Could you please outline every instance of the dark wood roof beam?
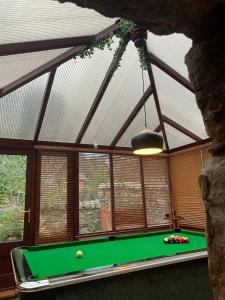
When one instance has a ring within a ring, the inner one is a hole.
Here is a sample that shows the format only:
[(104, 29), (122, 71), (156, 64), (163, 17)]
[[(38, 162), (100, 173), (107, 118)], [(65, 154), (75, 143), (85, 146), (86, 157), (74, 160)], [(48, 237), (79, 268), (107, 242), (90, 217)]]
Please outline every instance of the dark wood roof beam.
[(186, 135), (192, 139), (196, 141), (202, 141), (202, 138), (201, 138), (192, 132), (180, 125), (166, 116), (164, 115), (162, 115), (163, 121), (171, 126), (182, 133)]
[(159, 133), (161, 130), (161, 125), (160, 124), (154, 129), (154, 133), (155, 132)]
[(43, 51), (63, 48), (74, 47), (85, 45), (87, 45), (91, 43), (100, 39), (116, 30), (118, 27), (118, 21), (112, 25), (108, 27), (102, 31), (94, 35), (83, 36), (73, 37), (58, 38), (54, 39), (42, 40), (30, 41), (13, 43), (5, 44), (0, 45), (0, 56), (19, 54), (30, 52)]
[(97, 41), (104, 37), (109, 35), (113, 35), (113, 34), (119, 27), (119, 20), (120, 22), (119, 18), (115, 23), (103, 30), (97, 34), (95, 36), (95, 41)]
[[(208, 138), (201, 141), (195, 142), (194, 142), (190, 144), (185, 145), (171, 149), (169, 152), (169, 154), (176, 153), (174, 152), (184, 151), (190, 149), (195, 149), (201, 146), (205, 147), (204, 146), (206, 145), (210, 147), (212, 142), (211, 138)], [(210, 148), (209, 151), (210, 153)]]
[(118, 28), (118, 22), (117, 22), (112, 25), (97, 34), (93, 35), (84, 36), (70, 37), (52, 39), (42, 40), (30, 41), (13, 43), (5, 44), (0, 45), (0, 56), (19, 54), (30, 52), (43, 51), (63, 48), (74, 47), (85, 45), (87, 45), (102, 38), (107, 35), (114, 31), (114, 30)]
[(150, 62), (166, 73), (168, 75), (178, 82), (186, 88), (193, 93), (194, 93), (194, 89), (192, 83), (176, 71), (159, 58), (155, 55), (149, 52), (149, 54)]
[(132, 122), (143, 106), (149, 98), (150, 97), (152, 93), (152, 89), (151, 85), (150, 85), (133, 110), (127, 119), (124, 123), (120, 130), (119, 130), (117, 134), (113, 140), (110, 146), (113, 147), (116, 145), (129, 126)]
[[(148, 71), (150, 82), (152, 86), (153, 91), (153, 95), (159, 120), (163, 136), (164, 141), (166, 148), (166, 150), (169, 150), (169, 147), (166, 133), (163, 120), (162, 117), (161, 109), (159, 101), (157, 92), (154, 78), (152, 70), (151, 64), (149, 64), (149, 68)], [(146, 54), (148, 53), (147, 50), (147, 45), (145, 48)]]
[(39, 115), (35, 131), (34, 138), (34, 142), (35, 144), (38, 140), (41, 129), (45, 114), (47, 107), (48, 102), (50, 95), (53, 83), (55, 77), (56, 69), (52, 71), (51, 70), (46, 88), (43, 99)]
[[(53, 59), (41, 66), (37, 68), (25, 75), (11, 83), (1, 89), (0, 90), (0, 97), (2, 97), (12, 92), (18, 88), (24, 85), (42, 75), (48, 72), (74, 57), (84, 49), (88, 46), (86, 45), (82, 46), (80, 46), (68, 50), (64, 53)], [(94, 37), (94, 41), (97, 41), (107, 35), (114, 32), (118, 27), (118, 23), (117, 22), (107, 28), (96, 35)]]
[(8, 44), (4, 44), (0, 45), (0, 56), (6, 56), (10, 55), (21, 54), (29, 52), (33, 52), (50, 50), (63, 48), (74, 47), (85, 45), (87, 45), (95, 41), (95, 35), (89, 35), (91, 36), (72, 37), (66, 38), (62, 38), (46, 40), (41, 40), (25, 42), (14, 43)]

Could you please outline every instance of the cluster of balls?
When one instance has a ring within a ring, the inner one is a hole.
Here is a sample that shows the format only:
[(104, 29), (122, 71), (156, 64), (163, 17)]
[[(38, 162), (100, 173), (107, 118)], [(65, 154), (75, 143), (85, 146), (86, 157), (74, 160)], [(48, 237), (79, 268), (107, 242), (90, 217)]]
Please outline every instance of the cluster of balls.
[(188, 243), (189, 241), (190, 240), (186, 237), (184, 237), (172, 235), (171, 236), (164, 238), (164, 243), (168, 244), (173, 243)]

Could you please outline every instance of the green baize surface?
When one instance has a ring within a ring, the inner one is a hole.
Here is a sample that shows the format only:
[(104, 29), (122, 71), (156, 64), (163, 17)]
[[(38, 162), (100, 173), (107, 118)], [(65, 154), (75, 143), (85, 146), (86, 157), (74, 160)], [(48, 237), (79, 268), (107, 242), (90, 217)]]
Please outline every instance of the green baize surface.
[[(87, 269), (115, 264), (131, 262), (143, 259), (163, 256), (168, 255), (168, 256), (183, 252), (197, 250), (206, 248), (206, 240), (204, 234), (195, 232), (183, 231), (180, 233), (174, 233), (168, 230), (168, 231), (145, 233), (122, 236), (117, 236), (115, 240), (111, 241), (107, 238), (103, 238), (61, 243), (49, 244), (38, 246), (29, 247), (23, 250), (34, 278), (38, 279)], [(164, 244), (163, 239), (171, 235), (171, 234), (189, 237), (189, 243), (179, 244)], [(84, 254), (82, 258), (77, 258), (75, 252), (81, 250)]]

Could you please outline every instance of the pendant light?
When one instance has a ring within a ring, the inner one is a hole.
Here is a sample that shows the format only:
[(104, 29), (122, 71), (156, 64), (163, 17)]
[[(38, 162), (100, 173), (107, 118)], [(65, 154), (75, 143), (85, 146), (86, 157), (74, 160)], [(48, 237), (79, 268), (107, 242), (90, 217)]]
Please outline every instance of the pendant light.
[[(139, 133), (131, 139), (131, 142), (133, 153), (139, 155), (150, 155), (159, 153), (163, 151), (163, 139), (161, 135), (152, 131), (147, 127), (146, 114), (146, 108), (144, 103), (144, 116), (145, 126), (144, 130)], [(143, 95), (144, 93), (144, 82), (143, 69), (143, 65), (142, 67), (142, 75), (143, 91)]]

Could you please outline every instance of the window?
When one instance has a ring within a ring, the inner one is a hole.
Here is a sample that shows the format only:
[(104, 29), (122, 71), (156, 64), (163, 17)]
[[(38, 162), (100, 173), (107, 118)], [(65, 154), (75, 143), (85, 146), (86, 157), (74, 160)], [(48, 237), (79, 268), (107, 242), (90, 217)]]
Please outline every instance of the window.
[(67, 153), (60, 152), (56, 153), (48, 152), (42, 152), (39, 157), (37, 178), (36, 203), (36, 234), (35, 243), (41, 243), (59, 241), (72, 240), (79, 235), (104, 232), (115, 230), (120, 230), (144, 228), (148, 226), (166, 224), (165, 216), (170, 210), (168, 181), (167, 164), (166, 158), (147, 158), (142, 160), (143, 164), (143, 168), (141, 168), (141, 162), (140, 158), (129, 155), (112, 155), (100, 153), (73, 152)]
[(71, 233), (68, 229), (68, 207), (67, 202), (68, 194), (67, 190), (68, 182), (67, 177), (68, 163), (66, 154), (61, 154), (47, 153), (40, 156), (38, 175), (40, 189), (37, 193), (38, 201), (37, 200), (36, 214), (39, 214), (39, 228), (37, 229), (38, 233), (37, 242), (46, 242), (66, 240), (70, 238)]
[(10, 155), (0, 154), (0, 242), (5, 242), (18, 241), (23, 240), (24, 224), (24, 213), (23, 213), (25, 206), (26, 180), (27, 156), (23, 155)]
[(151, 157), (142, 158), (143, 165), (144, 183), (145, 196), (146, 206), (146, 210), (147, 220), (148, 226), (163, 225), (169, 224), (170, 220), (164, 215), (171, 213), (170, 197), (169, 186), (168, 170), (167, 157), (161, 157), (153, 156)]
[(110, 179), (109, 154), (84, 153), (80, 153), (79, 156), (79, 221), (79, 225), (80, 233), (84, 233), (99, 232), (105, 231), (112, 230), (111, 213), (111, 190)]
[(142, 194), (141, 182), (140, 171), (140, 163), (139, 158), (133, 156), (119, 155), (113, 155), (113, 161), (114, 183), (115, 207), (115, 223), (116, 229), (138, 228), (145, 226), (145, 215)]

